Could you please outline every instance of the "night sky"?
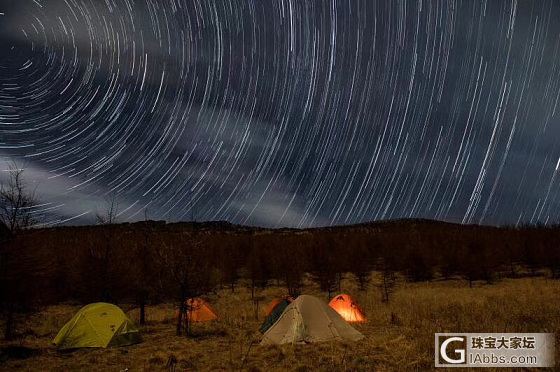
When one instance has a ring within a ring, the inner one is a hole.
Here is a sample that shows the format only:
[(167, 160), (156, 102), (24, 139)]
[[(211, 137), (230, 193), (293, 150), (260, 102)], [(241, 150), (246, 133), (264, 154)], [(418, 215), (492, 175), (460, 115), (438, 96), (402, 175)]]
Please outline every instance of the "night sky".
[(7, 170), (7, 160), (26, 165), (26, 178), (42, 198), (38, 211), (47, 215), (46, 224), (91, 224), (109, 194), (117, 193), (123, 222), (145, 219), (186, 220), (222, 220), (249, 225), (306, 227), (400, 218), (423, 218), (492, 225), (560, 222), (560, 55), (560, 1), (502, 1), (244, 0), (0, 0), (0, 169)]

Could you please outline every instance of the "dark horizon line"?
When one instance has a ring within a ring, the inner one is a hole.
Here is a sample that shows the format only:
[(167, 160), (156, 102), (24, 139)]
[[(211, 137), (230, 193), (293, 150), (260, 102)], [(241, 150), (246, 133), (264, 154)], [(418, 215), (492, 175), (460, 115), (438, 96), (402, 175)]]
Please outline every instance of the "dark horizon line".
[(560, 223), (547, 224), (540, 222), (533, 223), (505, 224), (501, 225), (483, 224), (472, 223), (468, 224), (443, 220), (424, 218), (393, 218), (395, 219), (374, 220), (356, 223), (331, 225), (308, 227), (271, 227), (252, 225), (239, 224), (224, 220), (207, 220), (203, 221), (191, 220), (172, 221), (162, 220), (140, 220), (132, 222), (120, 222), (109, 224), (78, 224), (74, 225), (70, 224), (60, 224), (48, 226), (40, 226), (32, 227), (33, 230), (58, 228), (71, 228), (75, 227), (82, 228), (104, 226), (109, 226), (132, 225), (146, 223), (158, 223), (167, 225), (192, 224), (204, 225), (205, 224), (224, 224), (240, 228), (254, 229), (276, 231), (290, 230), (297, 231), (303, 231), (327, 229), (340, 228), (348, 228), (365, 227), (369, 225), (397, 223), (434, 223), (467, 227), (484, 227), (508, 229), (539, 228), (556, 228), (560, 227)]

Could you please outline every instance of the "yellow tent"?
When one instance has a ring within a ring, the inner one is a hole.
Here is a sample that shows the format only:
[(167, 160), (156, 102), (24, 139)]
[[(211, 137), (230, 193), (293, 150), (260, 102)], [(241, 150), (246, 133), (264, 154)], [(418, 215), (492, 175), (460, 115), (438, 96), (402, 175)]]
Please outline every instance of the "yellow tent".
[(82, 308), (59, 332), (53, 341), (58, 350), (67, 349), (89, 347), (99, 347), (104, 348), (110, 346), (120, 346), (129, 345), (141, 342), (141, 337), (139, 331), (127, 317), (120, 308), (114, 305), (106, 303), (93, 303)]

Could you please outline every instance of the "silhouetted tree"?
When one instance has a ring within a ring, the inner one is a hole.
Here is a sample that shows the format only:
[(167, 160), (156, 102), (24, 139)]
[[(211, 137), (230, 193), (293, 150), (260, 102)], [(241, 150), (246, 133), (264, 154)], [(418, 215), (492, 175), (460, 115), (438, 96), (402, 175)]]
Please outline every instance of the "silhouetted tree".
[(135, 263), (133, 272), (132, 281), (134, 284), (134, 290), (135, 298), (140, 307), (140, 324), (145, 325), (145, 309), (151, 295), (154, 291), (154, 284), (157, 274), (153, 268), (152, 262), (153, 260), (153, 251), (151, 245), (150, 237), (149, 222), (145, 220), (146, 226), (143, 232), (142, 240), (136, 243), (133, 250), (134, 263)]
[[(101, 299), (108, 302), (114, 302), (111, 292), (116, 282), (111, 279), (112, 274), (111, 269), (113, 269), (115, 260), (114, 253), (114, 249), (120, 236), (120, 232), (118, 227), (113, 225), (117, 222), (119, 213), (120, 205), (116, 191), (105, 198), (104, 208), (103, 212), (96, 212), (96, 221), (98, 225), (107, 226), (101, 230), (103, 240), (101, 256), (97, 256), (94, 252), (99, 247), (95, 247), (92, 251), (92, 259), (97, 261), (99, 268), (98, 272), (95, 274), (99, 276), (102, 288)], [(123, 268), (117, 268), (118, 271)]]
[(268, 266), (269, 257), (266, 256), (270, 253), (265, 251), (265, 247), (257, 244), (253, 243), (251, 251), (247, 258), (246, 268), (250, 279), (251, 299), (254, 299), (254, 291), (256, 287), (265, 288), (270, 278), (270, 272)]
[(321, 251), (320, 247), (317, 247), (312, 257), (314, 278), (319, 285), (321, 290), (327, 293), (329, 298), (331, 297), (331, 293), (335, 292), (337, 289), (338, 280), (337, 275), (337, 271), (335, 259), (326, 252), (320, 253)]
[(3, 310), (7, 312), (4, 335), (7, 340), (12, 337), (14, 315), (18, 307), (30, 301), (33, 293), (27, 291), (33, 288), (33, 281), (41, 271), (46, 262), (41, 252), (32, 252), (19, 235), (23, 231), (28, 229), (38, 222), (38, 217), (35, 208), (38, 203), (35, 191), (30, 189), (24, 176), (25, 168), (19, 168), (15, 162), (8, 166), (7, 179), (0, 181), (0, 223), (2, 227), (4, 237), (0, 247), (0, 268), (1, 272), (0, 295), (0, 300)]
[(246, 243), (238, 240), (233, 242), (228, 242), (227, 239), (233, 239), (230, 237), (221, 237), (218, 243), (219, 245), (219, 255), (221, 258), (219, 264), (220, 271), (222, 275), (222, 279), (223, 283), (229, 286), (233, 294), (235, 291), (235, 286), (239, 278), (239, 272), (246, 257), (245, 248)]
[(297, 238), (293, 236), (285, 235), (276, 237), (270, 253), (272, 258), (273, 263), (279, 276), (283, 279), (288, 290), (289, 295), (294, 298), (298, 297), (301, 293), (304, 273), (307, 271), (307, 262), (305, 249)]
[(182, 333), (182, 324), (184, 328), (187, 337), (190, 333), (190, 326), (188, 316), (186, 316), (189, 301), (208, 293), (214, 289), (215, 285), (215, 280), (209, 257), (212, 257), (205, 249), (204, 241), (189, 234), (183, 233), (177, 240), (163, 243), (157, 250), (157, 258), (159, 265), (165, 272), (168, 278), (169, 285), (167, 288), (171, 290), (171, 294), (176, 292), (176, 297), (178, 301), (178, 317), (176, 327), (176, 333), (179, 337)]
[(383, 258), (379, 258), (377, 265), (377, 269), (380, 274), (380, 283), (377, 285), (380, 289), (382, 297), (382, 302), (388, 303), (392, 294), (394, 290), (396, 279), (396, 273), (394, 268), (394, 264), (389, 259)]
[(409, 248), (405, 262), (405, 269), (409, 280), (416, 282), (430, 280), (433, 276), (433, 269), (428, 262), (428, 259), (425, 254), (416, 248)]
[(366, 288), (371, 278), (371, 274), (373, 267), (373, 262), (374, 252), (377, 248), (376, 244), (373, 240), (367, 241), (364, 239), (358, 239), (355, 243), (356, 245), (349, 251), (349, 266), (350, 270), (356, 277), (360, 290), (364, 291)]

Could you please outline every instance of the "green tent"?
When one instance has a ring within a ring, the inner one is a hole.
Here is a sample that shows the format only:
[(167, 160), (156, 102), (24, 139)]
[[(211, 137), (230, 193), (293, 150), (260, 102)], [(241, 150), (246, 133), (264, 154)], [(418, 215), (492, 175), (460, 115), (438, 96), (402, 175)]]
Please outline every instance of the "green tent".
[(129, 345), (141, 342), (141, 337), (139, 331), (127, 317), (120, 308), (114, 305), (106, 303), (93, 303), (82, 308), (59, 332), (53, 341), (58, 350), (67, 349), (89, 347), (97, 347), (120, 346)]
[(270, 312), (261, 325), (259, 331), (263, 334), (276, 322), (285, 309), (289, 306), (292, 301), (288, 299), (283, 299), (274, 305), (274, 308)]

